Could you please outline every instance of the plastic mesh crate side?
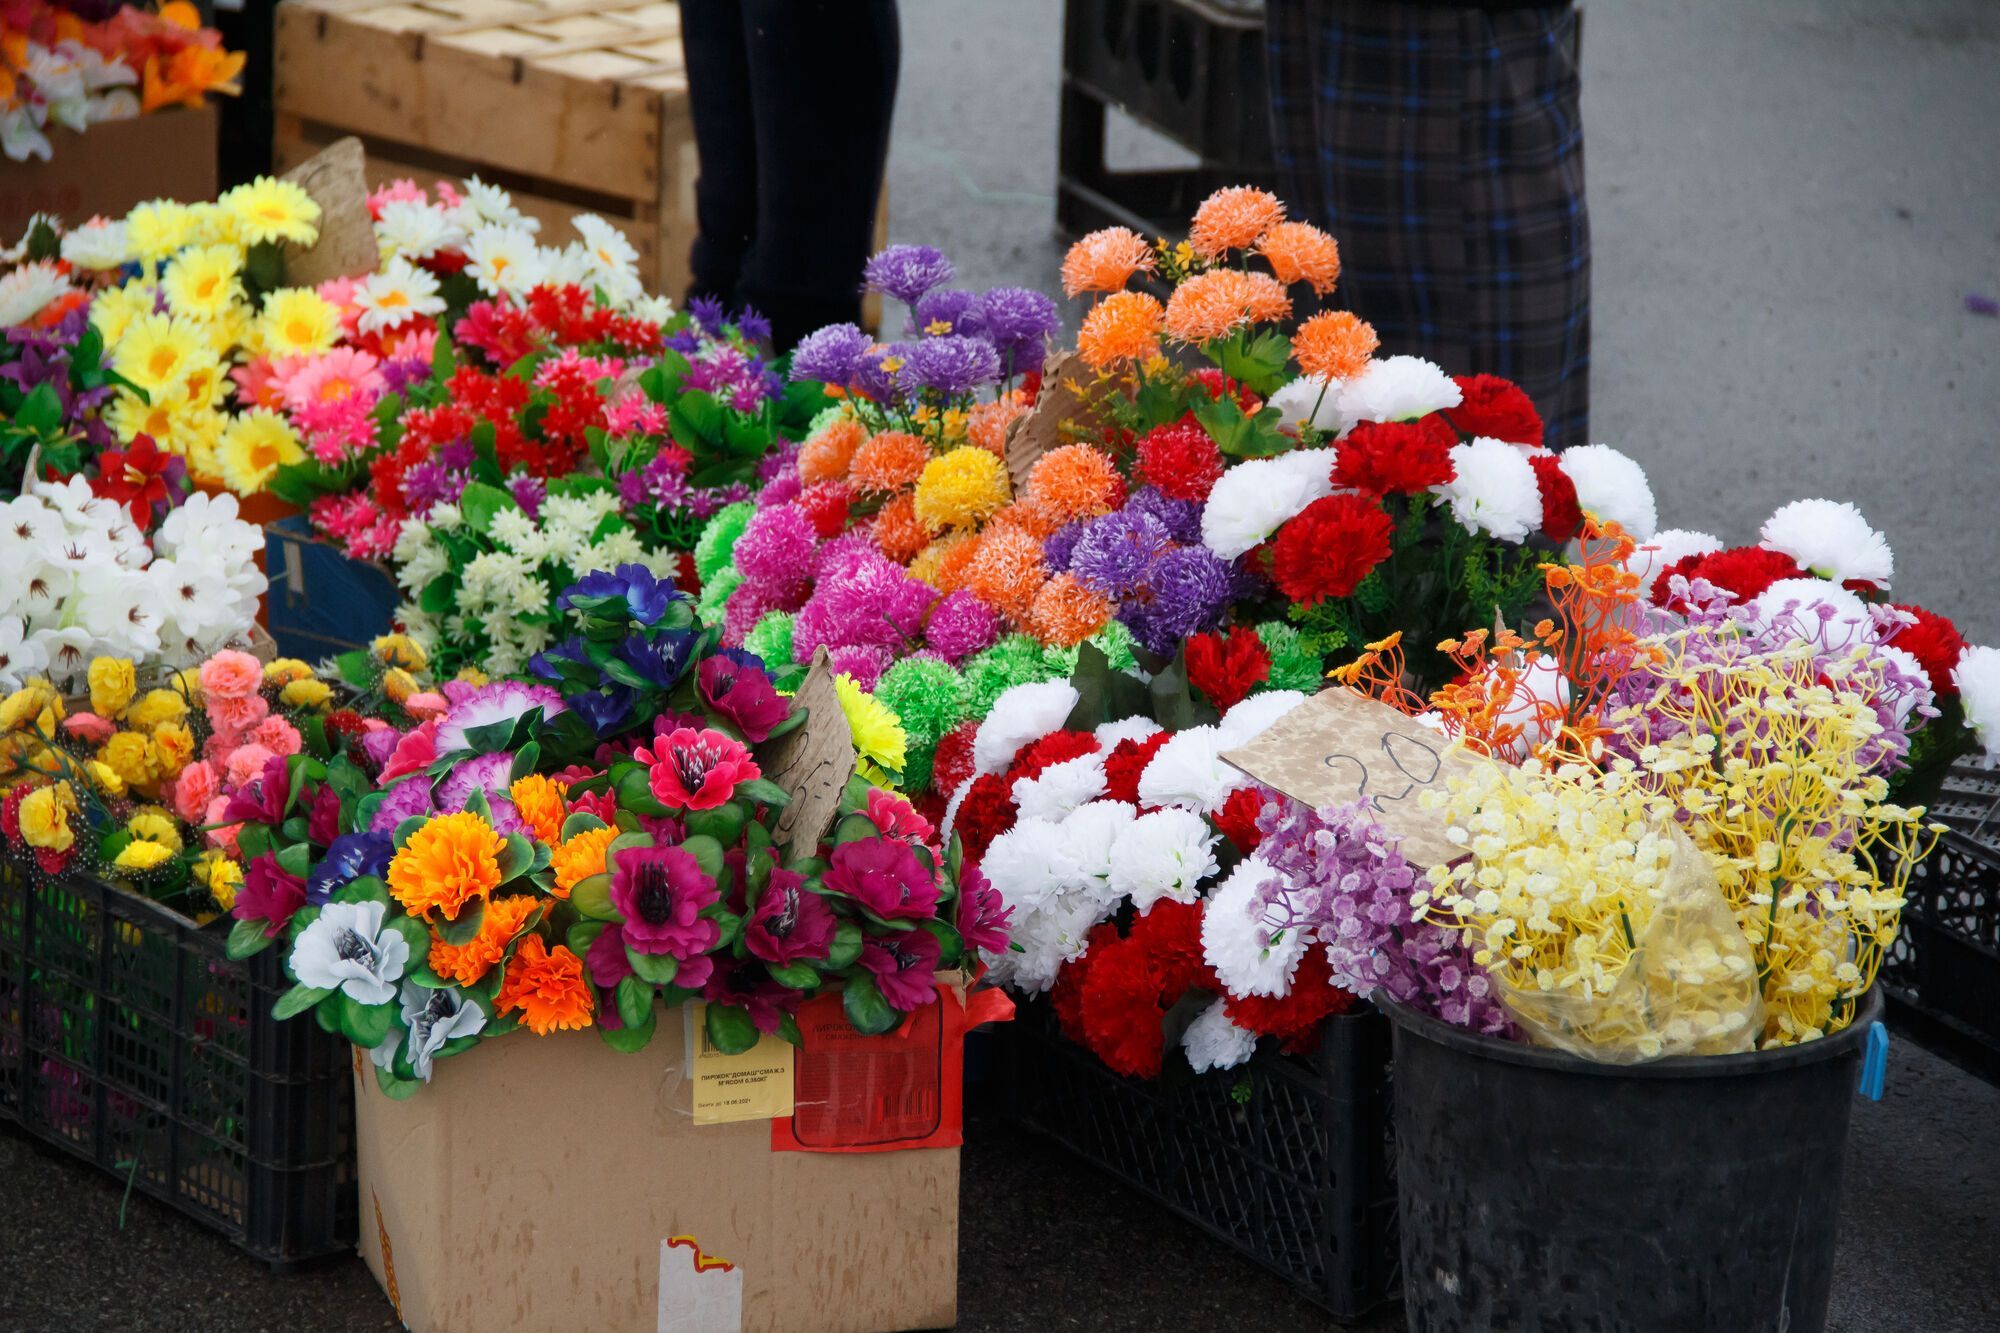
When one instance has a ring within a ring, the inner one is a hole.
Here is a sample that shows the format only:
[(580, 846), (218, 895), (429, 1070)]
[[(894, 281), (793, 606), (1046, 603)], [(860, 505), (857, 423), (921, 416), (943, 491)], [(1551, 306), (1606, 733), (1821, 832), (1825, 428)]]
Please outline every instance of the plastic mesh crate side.
[(1267, 168), (1272, 154), (1266, 110), (1267, 63), (1263, 48), (1265, 27), (1261, 13), (1239, 12), (1197, 0), (1068, 0), (1065, 16), (1065, 75), (1102, 100), (1110, 102), (1209, 161), (1237, 168)]

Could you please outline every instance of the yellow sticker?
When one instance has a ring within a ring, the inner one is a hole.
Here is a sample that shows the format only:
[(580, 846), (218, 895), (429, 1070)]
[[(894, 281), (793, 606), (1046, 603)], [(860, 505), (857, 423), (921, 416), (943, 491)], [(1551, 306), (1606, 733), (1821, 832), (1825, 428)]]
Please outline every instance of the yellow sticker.
[(692, 1090), (693, 1119), (697, 1125), (716, 1124), (790, 1116), (794, 1109), (794, 1072), (795, 1048), (775, 1034), (764, 1034), (751, 1049), (732, 1056), (713, 1047), (705, 1022), (705, 1006), (694, 1002), (688, 1006), (689, 1045), (694, 1051)]

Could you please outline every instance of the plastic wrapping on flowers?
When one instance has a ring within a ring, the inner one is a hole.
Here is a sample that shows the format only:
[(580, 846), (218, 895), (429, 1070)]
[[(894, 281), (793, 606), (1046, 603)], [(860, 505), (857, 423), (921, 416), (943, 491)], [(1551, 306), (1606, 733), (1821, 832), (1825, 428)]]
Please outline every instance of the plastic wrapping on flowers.
[[(431, 1077), (436, 1060), (520, 1027), (539, 1035), (590, 1027), (621, 1051), (643, 1048), (655, 1030), (658, 1007), (703, 999), (710, 1038), (724, 1051), (747, 1050), (764, 1032), (799, 1041), (795, 1010), (814, 994), (837, 990), (857, 1031), (883, 1033), (935, 997), (934, 972), (970, 963), (969, 949), (1006, 950), (1007, 914), (981, 880), (963, 873), (960, 850), (903, 798), (858, 776), (846, 787), (830, 829), (802, 840), (780, 832), (791, 794), (765, 776), (756, 755), (809, 719), (752, 654), (719, 646), (719, 630), (701, 624), (688, 598), (638, 564), (587, 574), (559, 596), (569, 635), (533, 659), (527, 680), (446, 684), (427, 720), (370, 748), (371, 761), (302, 769), (302, 783), (238, 833), (254, 872), (287, 881), (285, 895), (237, 905), (232, 944), (245, 951), (276, 940), (296, 984), (277, 1005), (281, 1016), (306, 1012), (372, 1051), (383, 1087), (404, 1095)], [(321, 798), (338, 810), (339, 837), (327, 844), (295, 838), (288, 809)], [(889, 752), (901, 740), (891, 717), (848, 718), (865, 751)]]

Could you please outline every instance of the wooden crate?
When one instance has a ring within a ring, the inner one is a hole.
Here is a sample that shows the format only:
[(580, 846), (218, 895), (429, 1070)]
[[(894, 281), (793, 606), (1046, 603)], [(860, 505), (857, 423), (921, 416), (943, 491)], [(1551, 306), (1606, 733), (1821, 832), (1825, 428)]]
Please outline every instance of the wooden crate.
[(121, 217), (137, 204), (159, 197), (194, 203), (216, 197), (218, 111), (212, 104), (99, 123), (82, 134), (60, 127), (51, 127), (52, 160), (16, 162), (0, 157), (0, 246), (14, 243), (35, 213), (52, 213), (74, 227), (94, 216)]
[(424, 185), (474, 175), (510, 191), (520, 211), (541, 220), (544, 244), (561, 244), (576, 237), (568, 219), (579, 213), (597, 213), (622, 229), (636, 247), (647, 288), (680, 298), (688, 282), (687, 254), (695, 233), (694, 185), (697, 166), (676, 3), (654, 0), (289, 0), (277, 7), (275, 90), (277, 166), (289, 169), (346, 134), (363, 139), (370, 185), (406, 176)]

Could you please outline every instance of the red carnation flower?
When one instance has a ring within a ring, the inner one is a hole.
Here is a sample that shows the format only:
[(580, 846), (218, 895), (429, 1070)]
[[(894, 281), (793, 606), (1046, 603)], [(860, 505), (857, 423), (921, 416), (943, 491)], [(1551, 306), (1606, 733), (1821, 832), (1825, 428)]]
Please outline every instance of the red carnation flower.
[(1081, 1046), (1086, 1043), (1082, 1011), (1083, 990), (1093, 958), (1100, 950), (1114, 946), (1120, 939), (1115, 925), (1107, 920), (1095, 926), (1087, 933), (1084, 953), (1061, 966), (1051, 992), (1051, 1002), (1061, 1033)]
[(1161, 730), (1142, 740), (1122, 739), (1106, 759), (1107, 798), (1136, 805), (1139, 800), (1137, 789), (1140, 776), (1160, 749), (1171, 739), (1171, 732)]
[(1231, 792), (1220, 811), (1212, 815), (1212, 821), (1239, 851), (1247, 856), (1257, 848), (1263, 835), (1256, 821), (1266, 802), (1263, 793), (1253, 787), (1241, 787)]
[(824, 540), (840, 535), (845, 529), (848, 520), (851, 498), (848, 487), (840, 481), (822, 481), (802, 490), (793, 502), (803, 511), (818, 536)]
[(1373, 499), (1358, 494), (1342, 494), (1318, 499), (1280, 528), (1272, 544), (1272, 579), (1292, 601), (1311, 608), (1328, 599), (1344, 598), (1390, 554), (1394, 522)]
[(1094, 736), (1088, 732), (1057, 730), (1019, 749), (1005, 775), (1010, 790), (1015, 781), (1039, 777), (1049, 766), (1096, 752), (1100, 747)]
[(939, 792), (949, 797), (964, 782), (974, 775), (974, 744), (979, 723), (976, 719), (963, 722), (940, 739), (933, 756), (933, 784)]
[(1081, 989), (1081, 1022), (1086, 1044), (1111, 1069), (1127, 1076), (1149, 1078), (1159, 1074), (1165, 1050), (1164, 1016), (1192, 988), (1218, 989), (1212, 973), (1203, 961), (1200, 938), (1201, 906), (1164, 899), (1133, 923), (1131, 934), (1096, 950)]
[(1574, 483), (1561, 468), (1558, 457), (1553, 454), (1540, 454), (1529, 458), (1537, 479), (1543, 511), (1542, 528), (1545, 535), (1555, 542), (1567, 542), (1581, 530), (1583, 517)]
[(959, 808), (953, 830), (961, 837), (968, 862), (975, 864), (981, 859), (993, 839), (1013, 825), (1018, 813), (1011, 794), (1011, 783), (998, 774), (984, 774), (974, 780)]
[(1331, 969), (1323, 949), (1312, 946), (1302, 956), (1289, 994), (1282, 998), (1252, 997), (1246, 999), (1225, 994), (1225, 1011), (1233, 1024), (1262, 1036), (1279, 1037), (1287, 1054), (1303, 1054), (1311, 1051), (1323, 1019), (1349, 1011), (1355, 1002), (1353, 995), (1333, 985)]
[(1135, 472), (1140, 481), (1176, 499), (1204, 502), (1224, 471), (1220, 450), (1206, 429), (1189, 414), (1176, 422), (1154, 428), (1138, 441)]
[(1185, 658), (1189, 682), (1219, 711), (1227, 711), (1268, 678), (1271, 667), (1270, 653), (1254, 631), (1239, 625), (1231, 628), (1227, 636), (1212, 632), (1195, 635), (1186, 643)]
[(696, 563), (691, 552), (675, 552), (676, 571), (674, 578), (675, 587), (692, 598), (698, 596), (702, 586)]
[(1433, 413), (1412, 422), (1359, 423), (1349, 435), (1336, 443), (1333, 478), (1338, 485), (1381, 495), (1418, 493), (1450, 481), (1455, 474), (1449, 451), (1460, 442), (1457, 435), (1440, 414)]
[(1915, 605), (1896, 604), (1896, 608), (1917, 617), (1915, 623), (1901, 627), (1890, 642), (1915, 657), (1930, 679), (1934, 693), (1940, 701), (1958, 697), (1959, 691), (1951, 676), (1967, 644), (1955, 624), (1947, 618)]
[(1656, 577), (1651, 593), (1654, 603), (1674, 609), (1685, 609), (1671, 602), (1670, 580), (1677, 574), (1691, 580), (1699, 578), (1734, 594), (1738, 602), (1748, 601), (1760, 595), (1774, 583), (1784, 579), (1806, 577), (1806, 573), (1787, 555), (1760, 547), (1739, 547), (1717, 552), (1686, 557), (1669, 566)]
[(1528, 395), (1511, 381), (1489, 374), (1454, 377), (1463, 397), (1462, 405), (1449, 411), (1453, 425), (1465, 435), (1489, 437), (1518, 445), (1540, 447), (1544, 439), (1543, 423)]
[(1261, 408), (1262, 400), (1247, 386), (1232, 378), (1220, 369), (1212, 366), (1197, 369), (1190, 374), (1189, 379), (1207, 389), (1211, 400), (1219, 402), (1226, 397), (1234, 397), (1238, 405), (1245, 414), (1253, 414)]

